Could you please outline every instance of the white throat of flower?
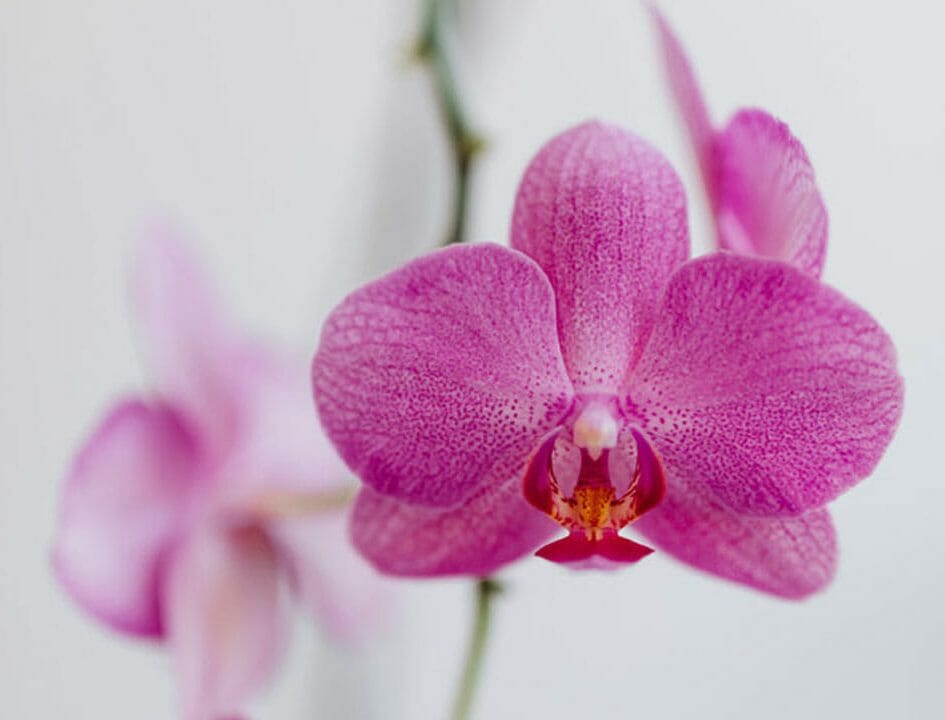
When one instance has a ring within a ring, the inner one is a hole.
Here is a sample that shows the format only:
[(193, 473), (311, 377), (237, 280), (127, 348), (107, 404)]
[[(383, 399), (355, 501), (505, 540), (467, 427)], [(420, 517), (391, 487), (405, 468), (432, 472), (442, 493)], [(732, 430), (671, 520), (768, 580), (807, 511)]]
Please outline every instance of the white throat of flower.
[(576, 446), (587, 450), (589, 456), (595, 460), (599, 459), (604, 449), (612, 449), (617, 445), (618, 425), (609, 408), (599, 403), (592, 403), (583, 410), (573, 426), (573, 441)]

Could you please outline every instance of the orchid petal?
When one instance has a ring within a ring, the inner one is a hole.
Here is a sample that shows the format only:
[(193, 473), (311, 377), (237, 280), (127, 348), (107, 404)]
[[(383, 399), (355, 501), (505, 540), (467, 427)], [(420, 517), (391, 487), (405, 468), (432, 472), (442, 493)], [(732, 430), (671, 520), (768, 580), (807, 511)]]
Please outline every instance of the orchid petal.
[(460, 506), (444, 509), (411, 505), (380, 494), (366, 487), (362, 490), (355, 504), (352, 521), (353, 541), (358, 550), (382, 572), (394, 575), (410, 576), (466, 575), (487, 576), (500, 567), (533, 552), (560, 528), (549, 518), (528, 505), (522, 495), (521, 479), (522, 470), (503, 482), (487, 482)]
[[(340, 641), (359, 640), (376, 627), (385, 596), (379, 576), (353, 549), (348, 539), (346, 515), (332, 506), (346, 495), (347, 485), (341, 483), (351, 475), (320, 429), (309, 387), (308, 364), (262, 347), (253, 347), (247, 355), (240, 387), (245, 413), (240, 445), (231, 449), (222, 472), (226, 479), (218, 494), (218, 503), (237, 516), (255, 518), (265, 523), (290, 575), (297, 598), (308, 608), (326, 631)], [(322, 497), (329, 504), (309, 518), (304, 507), (296, 517), (292, 501), (315, 502)]]
[(238, 396), (233, 393), (232, 374), (236, 365), (237, 341), (214, 292), (195, 260), (172, 232), (165, 229), (155, 229), (140, 247), (135, 268), (133, 291), (138, 314), (143, 330), (148, 364), (158, 392), (177, 406), (190, 418), (203, 441), (216, 449), (230, 441), (239, 420)]
[(314, 517), (285, 520), (270, 527), (270, 533), (275, 536), (288, 561), (296, 595), (299, 602), (312, 612), (328, 635), (337, 641), (348, 642), (364, 641), (377, 629), (389, 599), (389, 584), (356, 552), (349, 539), (349, 512), (335, 512)]
[(679, 476), (670, 478), (666, 497), (660, 505), (637, 522), (634, 527), (658, 547), (685, 563), (719, 576), (781, 597), (799, 599), (824, 588), (835, 574), (837, 550), (834, 528), (827, 510), (817, 509), (795, 518), (758, 518), (735, 513), (723, 506), (713, 494), (696, 479), (686, 480)]
[(823, 505), (872, 472), (894, 432), (902, 411), (903, 385), (896, 368), (895, 350), (888, 336), (866, 312), (835, 291), (787, 264), (721, 253), (687, 263), (668, 285), (658, 324), (628, 386), (627, 413), (639, 415), (660, 456), (684, 478), (702, 478), (732, 510), (759, 515), (796, 515)]
[(113, 409), (78, 455), (65, 483), (59, 526), (53, 554), (55, 572), (71, 596), (88, 612), (119, 631), (146, 636), (160, 636), (163, 631), (160, 608), (159, 583), (164, 556), (176, 533), (179, 516), (192, 481), (194, 458), (193, 442), (172, 411), (165, 406), (129, 400)]
[(828, 227), (827, 211), (815, 183), (814, 172), (803, 146), (790, 132), (788, 126), (761, 110), (744, 110), (737, 113), (717, 139), (716, 154), (718, 190), (717, 218), (720, 247), (742, 253), (783, 260), (816, 277), (820, 276), (825, 258)]
[(716, 134), (704, 99), (690, 62), (682, 46), (665, 17), (654, 5), (650, 5), (650, 11), (659, 35), (665, 68), (672, 92), (686, 128), (700, 171), (710, 204), (714, 211), (717, 205), (716, 172), (714, 157), (714, 147)]
[(531, 256), (543, 268), (555, 290), (561, 347), (571, 379), (578, 390), (613, 391), (622, 384), (627, 368), (637, 359), (652, 328), (661, 292), (672, 273), (688, 257), (688, 237), (684, 191), (676, 174), (659, 152), (626, 130), (596, 122), (587, 122), (556, 137), (542, 148), (525, 173), (518, 192), (511, 229), (512, 247)]
[(184, 720), (209, 720), (236, 715), (250, 696), (269, 678), (282, 654), (288, 631), (288, 606), (280, 592), (278, 556), (272, 544), (262, 532), (253, 528), (208, 528), (203, 528), (177, 549), (169, 563), (164, 597), (168, 637), (180, 688)]
[(239, 376), (238, 388), (243, 417), (239, 445), (231, 448), (227, 458), (227, 486), (222, 490), (231, 506), (253, 513), (255, 502), (270, 493), (307, 493), (332, 492), (350, 473), (335, 452), (319, 426), (311, 391), (308, 365), (302, 358), (281, 354), (267, 347), (247, 346)]
[(650, 8), (660, 37), (668, 78), (698, 161), (709, 203), (715, 217), (719, 247), (739, 253), (784, 260), (816, 277), (820, 277), (825, 259), (828, 223), (826, 209), (815, 183), (813, 168), (802, 145), (782, 122), (760, 110), (743, 110), (737, 113), (721, 134), (714, 129), (689, 61), (682, 46), (665, 18), (654, 6)]
[(539, 268), (524, 255), (496, 245), (455, 246), (425, 256), (351, 294), (331, 315), (325, 325), (312, 370), (315, 397), (325, 430), (353, 471), (377, 491), (415, 503), (434, 506), (451, 506), (474, 493), (487, 476), (508, 477), (550, 429), (557, 425), (570, 406), (572, 394), (556, 340), (553, 291)]

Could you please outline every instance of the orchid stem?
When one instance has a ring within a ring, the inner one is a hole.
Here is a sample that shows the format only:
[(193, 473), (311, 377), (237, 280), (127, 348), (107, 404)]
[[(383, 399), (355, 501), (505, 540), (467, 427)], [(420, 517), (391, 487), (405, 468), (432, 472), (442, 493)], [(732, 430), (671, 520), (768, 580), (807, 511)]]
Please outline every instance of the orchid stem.
[(481, 578), (476, 584), (476, 610), (474, 627), (466, 657), (460, 687), (453, 706), (452, 720), (467, 720), (480, 676), (486, 641), (489, 630), (493, 597), (504, 589), (499, 582), (490, 578)]
[(415, 50), (417, 57), (428, 66), (432, 74), (436, 94), (442, 117), (447, 130), (452, 151), (455, 177), (454, 186), (453, 214), (449, 230), (443, 242), (443, 246), (464, 242), (470, 190), (470, 176), (474, 159), (484, 146), (483, 140), (470, 126), (459, 94), (455, 73), (449, 59), (443, 36), (444, 17), (448, 0), (426, 0), (422, 31)]

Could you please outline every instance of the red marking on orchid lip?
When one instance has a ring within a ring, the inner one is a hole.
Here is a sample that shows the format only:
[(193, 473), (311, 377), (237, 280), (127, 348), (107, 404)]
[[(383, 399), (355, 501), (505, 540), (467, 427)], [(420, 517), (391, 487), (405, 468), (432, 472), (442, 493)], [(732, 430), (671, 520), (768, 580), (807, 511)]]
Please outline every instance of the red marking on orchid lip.
[(665, 478), (660, 460), (648, 442), (638, 430), (630, 429), (637, 448), (637, 462), (627, 489), (618, 496), (610, 477), (609, 450), (605, 449), (595, 458), (585, 449), (581, 449), (581, 464), (578, 480), (571, 495), (566, 497), (560, 488), (553, 468), (552, 453), (560, 432), (548, 436), (539, 447), (525, 473), (523, 491), (528, 502), (549, 516), (569, 531), (569, 536), (544, 546), (536, 553), (539, 557), (566, 564), (588, 566), (584, 561), (597, 557), (617, 563), (636, 562), (650, 553), (651, 549), (619, 536), (618, 531), (654, 507), (662, 500), (665, 490)]
[(631, 486), (637, 485), (638, 493), (638, 501), (635, 508), (637, 518), (657, 506), (663, 499), (666, 488), (665, 475), (661, 461), (652, 446), (637, 429), (631, 429), (631, 433), (635, 441), (637, 449), (637, 466)]
[(596, 540), (589, 540), (585, 534), (580, 532), (573, 532), (565, 537), (544, 546), (536, 552), (536, 556), (554, 562), (580, 568), (591, 567), (603, 569), (608, 567), (615, 568), (621, 564), (635, 563), (653, 552), (652, 548), (620, 536), (615, 533), (608, 533)]
[(553, 486), (550, 480), (553, 476), (551, 468), (553, 450), (561, 430), (555, 431), (544, 439), (528, 465), (524, 478), (523, 489), (526, 500), (533, 506), (545, 514), (551, 515), (554, 501), (552, 496), (557, 489), (556, 480)]

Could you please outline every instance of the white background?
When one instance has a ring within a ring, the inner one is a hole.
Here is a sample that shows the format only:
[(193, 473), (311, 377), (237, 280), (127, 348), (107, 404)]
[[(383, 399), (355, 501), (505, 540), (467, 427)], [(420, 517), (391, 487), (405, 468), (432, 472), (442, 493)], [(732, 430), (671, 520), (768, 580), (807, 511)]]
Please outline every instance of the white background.
[[(140, 229), (154, 217), (179, 222), (247, 326), (312, 353), (320, 320), (349, 288), (433, 246), (445, 228), (450, 195), (448, 154), (425, 73), (405, 60), (417, 18), (413, 2), (142, 0), (0, 0), (0, 718), (161, 719), (174, 716), (173, 681), (161, 650), (106, 633), (77, 610), (51, 579), (48, 556), (61, 477), (73, 451), (112, 399), (143, 384), (126, 291), (129, 252)], [(615, 575), (574, 574), (534, 559), (509, 568), (477, 709), (479, 718), (936, 718), (945, 716), (945, 483), (941, 416), (945, 356), (943, 216), (945, 137), (943, 10), (931, 2), (693, 1), (664, 4), (692, 55), (718, 120), (740, 105), (760, 105), (787, 119), (810, 151), (832, 219), (826, 279), (873, 312), (895, 338), (907, 387), (906, 411), (897, 436), (874, 476), (834, 504), (842, 551), (839, 575), (828, 591), (803, 604), (786, 603), (709, 578), (659, 555)], [(709, 235), (704, 203), (665, 89), (647, 16), (636, 2), (463, 1), (458, 51), (470, 114), (491, 141), (473, 180), (472, 238), (504, 241), (517, 180), (531, 154), (552, 134), (594, 115), (632, 128), (663, 148), (688, 183), (695, 249), (705, 249)], [(391, 626), (363, 650), (339, 650), (326, 645), (311, 624), (300, 620), (291, 655), (276, 684), (254, 704), (254, 718), (443, 718), (454, 686), (472, 607), (466, 582), (405, 582)]]

